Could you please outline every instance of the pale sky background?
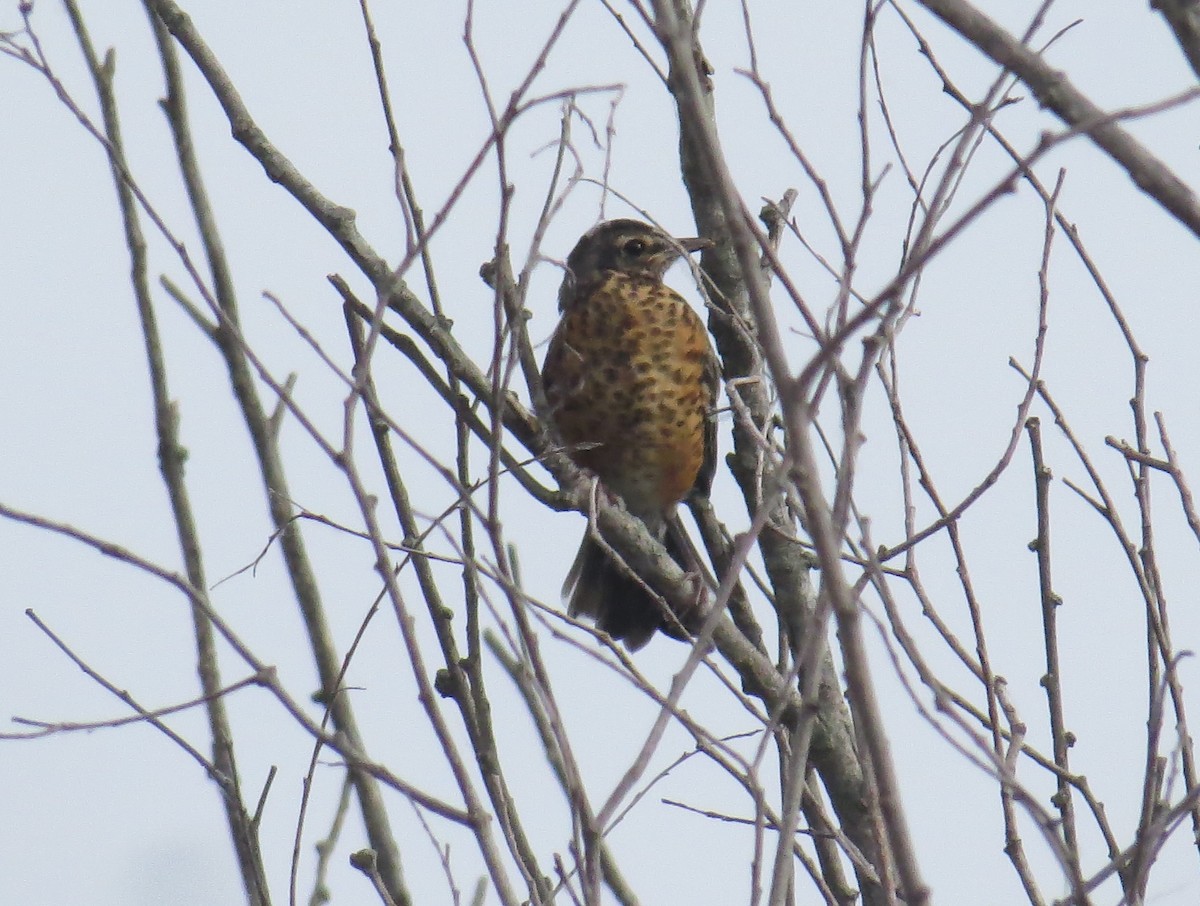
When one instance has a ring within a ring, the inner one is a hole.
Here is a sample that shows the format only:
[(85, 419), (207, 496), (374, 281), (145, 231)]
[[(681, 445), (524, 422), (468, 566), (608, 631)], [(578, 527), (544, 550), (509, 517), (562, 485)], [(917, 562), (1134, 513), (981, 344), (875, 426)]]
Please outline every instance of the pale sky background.
[[(104, 154), (32, 69), (0, 56), (0, 503), (73, 524), (175, 570), (180, 562), (157, 466), (149, 390), (113, 189)], [(0, 904), (232, 904), (244, 901), (215, 788), (186, 756), (154, 730), (138, 726), (0, 744)], [(1023, 386), (1007, 359), (1031, 363), (1042, 240), (1042, 203), (1023, 185), (962, 236), (923, 276), (917, 309), (898, 341), (908, 416), (947, 500), (958, 501), (1000, 456)], [(124, 716), (124, 707), (72, 666), (23, 614), (30, 607), (92, 666), (151, 708), (197, 694), (187, 603), (160, 583), (60, 538), (0, 519), (0, 716), (81, 722)], [(360, 231), (393, 264), (402, 249), (402, 223), (357, 4), (327, 0), (185, 4), (267, 135), (330, 198), (357, 211)], [(337, 271), (368, 294), (343, 253), (231, 138), (224, 117), (185, 57), (195, 139), (241, 299), (244, 330), (278, 376), (298, 372), (297, 399), (336, 438), (345, 391), (260, 294), (275, 293), (341, 363), (347, 358), (339, 301), (324, 276)], [(1144, 744), (1144, 615), (1110, 532), (1060, 481), (1054, 484), (1054, 543), (1073, 768), (1087, 775), (1124, 844), (1136, 820)], [(1055, 150), (1037, 169), (1045, 183), (1067, 167), (1060, 209), (1077, 227), (1150, 358), (1148, 407), (1164, 412), (1185, 469), (1200, 476), (1195, 317), (1200, 271), (1196, 240), (1082, 139)], [(949, 749), (915, 712), (875, 634), (873, 654), (919, 860), (937, 904), (1025, 902), (1005, 854), (993, 783)], [(160, 289), (156, 296), (210, 581), (231, 575), (257, 557), (270, 534), (249, 446), (215, 351)], [(462, 3), (375, 3), (406, 158), (427, 216), (440, 209), (489, 130), (464, 44)], [(855, 103), (860, 4), (770, 2), (752, 6), (762, 71), (795, 132), (849, 219), (859, 196)], [(694, 229), (680, 179), (670, 98), (598, 2), (585, 0), (533, 92), (621, 82), (611, 184), (681, 235)], [(646, 904), (747, 902), (749, 834), (658, 803), (661, 796), (743, 816), (750, 806), (728, 779), (695, 761), (675, 769), (610, 837), (623, 868)], [(1015, 466), (962, 524), (994, 659), (1037, 745), (1048, 751), (1037, 587), (1027, 443)], [(1046, 379), (1136, 528), (1124, 465), (1102, 438), (1131, 438), (1132, 366), (1113, 321), (1060, 233), (1052, 264)], [(1083, 17), (1050, 51), (1051, 62), (1105, 110), (1160, 101), (1196, 84), (1162, 21), (1142, 2), (1063, 2), (1052, 8), (1044, 36)], [(734, 70), (748, 65), (738, 4), (710, 2), (701, 38), (713, 64), (722, 141), (748, 202), (800, 189), (795, 215), (806, 238), (834, 262), (838, 253), (815, 194), (766, 122), (756, 91)], [(163, 86), (144, 12), (131, 0), (82, 3), (98, 48), (115, 47), (125, 140), (140, 184), (194, 254), (198, 252), (157, 102)], [(393, 622), (380, 615), (359, 653), (350, 679), (371, 754), (434, 793), (457, 799), (415, 696)], [(641, 745), (655, 711), (578, 652), (549, 643), (544, 645), (589, 788), (603, 798)], [(285, 903), (296, 811), (312, 744), (264, 693), (250, 690), (230, 699), (247, 797), (253, 802), (271, 764), (280, 767), (263, 819), (264, 852), (275, 902)], [(498, 181), (490, 163), (476, 176), (433, 246), (441, 288), (459, 340), (483, 362), (491, 343), (491, 294), (476, 275), (494, 245)], [(216, 589), (213, 602), (301, 699), (316, 686), (305, 639), (277, 556)], [(965, 120), (890, 11), (879, 27), (881, 69), (904, 148), (918, 168)], [(564, 808), (506, 678), (489, 671), (503, 738), (540, 856), (564, 849)], [(557, 17), (560, 4), (479, 2), (475, 22), (482, 62), (498, 105), (507, 101)], [(584, 525), (581, 516), (549, 514), (509, 487), (504, 512), (531, 593), (552, 604)], [(508, 136), (514, 261), (523, 264), (553, 162), (559, 108), (551, 103), (520, 119)], [(378, 588), (366, 545), (315, 525), (305, 531), (339, 643), (348, 644)], [(1165, 481), (1155, 483), (1158, 544), (1178, 650), (1200, 645), (1197, 546)], [(894, 438), (878, 393), (868, 410), (859, 497), (880, 544), (900, 537)], [(284, 437), (294, 495), (308, 509), (357, 526), (356, 507), (322, 453), (290, 422)], [(400, 357), (382, 348), (374, 366), (385, 404), (435, 453), (453, 449), (437, 408)], [(895, 167), (884, 179), (858, 274), (859, 290), (873, 292), (896, 268), (909, 191)], [(1200, 184), (1200, 109), (1193, 103), (1128, 126), (1190, 185)], [(401, 797), (387, 794), (416, 902), (450, 901), (435, 853)], [(91, 116), (97, 107), (60, 5), (38, 0), (32, 20), (58, 75)], [(1185, 828), (1168, 846), (1149, 893), (1152, 904), (1200, 903), (1200, 865)], [(908, 4), (958, 86), (979, 98), (996, 68)], [(321, 770), (302, 846), (299, 899), (311, 892), (314, 842), (326, 833), (342, 773)], [(599, 215), (599, 189), (581, 186), (550, 229), (543, 252), (558, 259)], [(943, 541), (923, 552), (923, 577), (964, 639), (969, 628)], [(701, 672), (683, 703), (723, 734), (753, 729)], [(1021, 90), (997, 122), (1022, 150), (1056, 124)], [(336, 903), (375, 901), (345, 856), (362, 845), (353, 816), (329, 879)], [(540, 344), (553, 329), (557, 267), (540, 265), (530, 297), (532, 337)], [(809, 303), (823, 312), (836, 287), (793, 242), (785, 254)], [(439, 513), (454, 496), (407, 450), (403, 463), (423, 513)], [(664, 687), (687, 655), (683, 646), (659, 638), (636, 656), (639, 666)], [(958, 200), (971, 204), (1010, 164), (986, 143)], [(471, 838), (439, 824), (466, 896), (480, 870)], [(1038, 408), (1055, 477), (1085, 478), (1044, 410)], [(1021, 827), (1049, 899), (1065, 892), (1029, 821)], [(910, 600), (907, 625), (950, 680), (960, 680)], [(732, 479), (722, 473), (714, 499), (733, 530), (746, 522)], [(1021, 32), (1036, 4), (986, 1), (987, 12)], [(154, 272), (184, 282), (180, 264), (149, 227)], [(203, 714), (174, 716), (170, 724), (207, 752)], [(673, 728), (657, 754), (653, 773), (687, 750), (690, 741)], [(575, 125), (588, 176), (600, 177), (603, 158)], [(579, 101), (602, 129), (614, 94)], [(21, 27), (15, 0), (0, 0), (0, 32)], [(1180, 672), (1194, 708), (1197, 666), (1185, 660)], [(796, 332), (787, 349), (800, 366), (812, 347)], [(1036, 792), (1052, 792), (1045, 775), (1027, 773)], [(876, 175), (890, 152), (878, 130)], [(798, 332), (801, 319), (784, 309), (780, 326)], [(1116, 903), (1120, 891), (1107, 884), (1095, 902)], [(226, 683), (247, 672), (229, 656)], [(605, 216), (634, 213), (610, 198)]]

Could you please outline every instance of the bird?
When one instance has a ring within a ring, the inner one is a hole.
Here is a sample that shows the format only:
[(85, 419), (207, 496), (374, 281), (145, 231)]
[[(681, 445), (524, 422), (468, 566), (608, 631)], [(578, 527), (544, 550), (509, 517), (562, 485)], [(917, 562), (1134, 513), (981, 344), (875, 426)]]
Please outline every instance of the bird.
[[(708, 496), (715, 472), (717, 444), (714, 410), (720, 387), (720, 367), (703, 321), (686, 300), (662, 281), (668, 268), (684, 255), (713, 245), (703, 238), (675, 238), (647, 223), (628, 218), (603, 221), (584, 234), (570, 252), (558, 297), (560, 320), (550, 340), (542, 371), (548, 421), (574, 464), (593, 473), (604, 489), (622, 500), (628, 512), (640, 518), (686, 571), (689, 565), (680, 534), (667, 528), (676, 506), (690, 494)], [(674, 638), (688, 638), (678, 620), (588, 531), (562, 588), (570, 617), (590, 617), (598, 628), (633, 652), (645, 645), (659, 628)]]

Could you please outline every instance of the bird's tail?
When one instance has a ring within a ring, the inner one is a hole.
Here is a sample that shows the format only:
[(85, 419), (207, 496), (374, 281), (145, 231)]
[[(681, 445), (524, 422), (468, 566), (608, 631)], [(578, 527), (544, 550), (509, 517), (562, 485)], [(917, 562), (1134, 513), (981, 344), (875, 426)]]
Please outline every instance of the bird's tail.
[[(573, 617), (585, 616), (594, 620), (598, 628), (607, 633), (615, 640), (623, 640), (629, 651), (635, 651), (646, 645), (657, 629), (677, 639), (685, 640), (689, 637), (676, 618), (669, 617), (666, 604), (635, 578), (629, 566), (618, 562), (592, 533), (587, 532), (563, 587), (563, 596), (569, 598), (568, 614)], [(688, 570), (688, 557), (681, 539), (664, 525), (657, 531), (670, 554), (683, 569)]]

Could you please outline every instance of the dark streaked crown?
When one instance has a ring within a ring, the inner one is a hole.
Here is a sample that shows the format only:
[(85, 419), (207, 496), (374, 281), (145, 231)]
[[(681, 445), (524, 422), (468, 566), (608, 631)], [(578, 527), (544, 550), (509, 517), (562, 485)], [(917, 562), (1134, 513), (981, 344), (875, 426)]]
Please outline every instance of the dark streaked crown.
[(559, 292), (559, 307), (561, 311), (571, 304), (578, 290), (598, 279), (606, 272), (617, 272), (661, 280), (668, 267), (685, 253), (707, 247), (710, 243), (703, 239), (690, 238), (676, 239), (647, 223), (631, 219), (616, 219), (600, 223), (582, 236), (567, 258), (567, 272)]

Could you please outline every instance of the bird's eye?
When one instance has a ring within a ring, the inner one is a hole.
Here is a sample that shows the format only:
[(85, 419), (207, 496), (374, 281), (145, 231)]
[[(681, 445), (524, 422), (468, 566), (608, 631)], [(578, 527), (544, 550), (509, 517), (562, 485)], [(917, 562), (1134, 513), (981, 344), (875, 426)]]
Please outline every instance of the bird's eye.
[(637, 258), (646, 250), (646, 243), (640, 239), (628, 239), (622, 246), (623, 252), (630, 257)]

